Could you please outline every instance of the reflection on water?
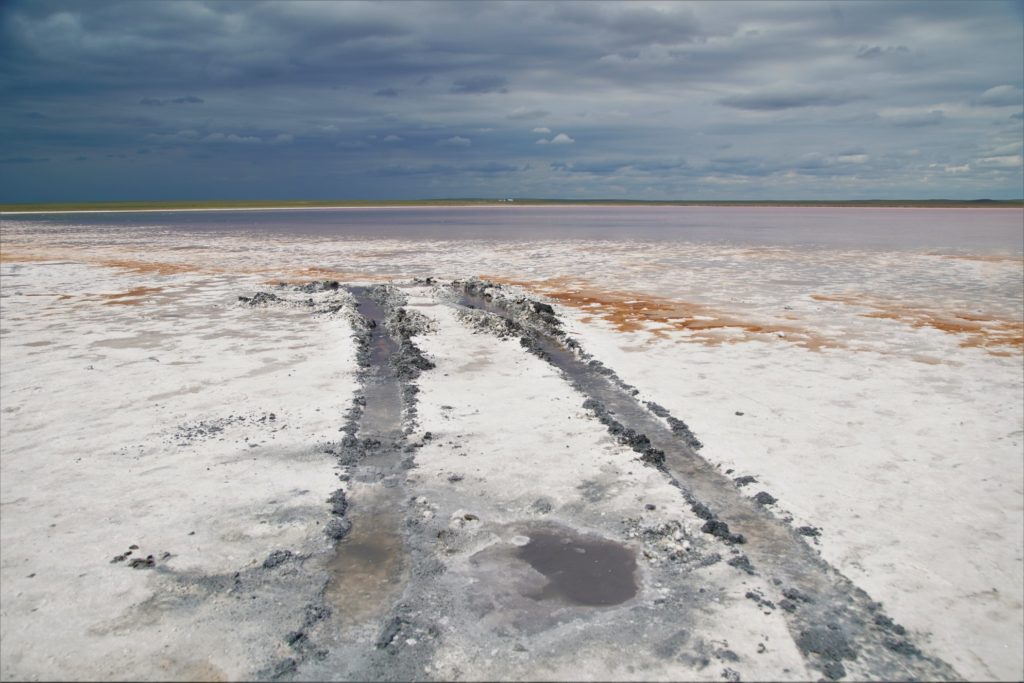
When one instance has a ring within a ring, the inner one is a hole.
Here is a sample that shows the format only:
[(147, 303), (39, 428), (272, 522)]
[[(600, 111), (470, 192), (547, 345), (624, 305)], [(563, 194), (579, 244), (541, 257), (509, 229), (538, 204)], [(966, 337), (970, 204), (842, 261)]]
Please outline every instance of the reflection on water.
[(516, 551), (517, 558), (526, 562), (548, 579), (548, 583), (536, 597), (540, 599), (559, 597), (576, 604), (590, 606), (604, 606), (622, 603), (636, 595), (637, 587), (635, 579), (636, 565), (635, 553), (621, 544), (594, 536), (580, 535), (569, 528), (550, 527), (527, 530), (528, 541)]
[(143, 227), (151, 234), (165, 231), (250, 233), (256, 241), (273, 235), (353, 239), (506, 240), (637, 240), (702, 242), (737, 245), (805, 245), (875, 249), (1009, 250), (1018, 253), (1024, 250), (1021, 209), (909, 209), (818, 207), (686, 207), (654, 206), (624, 207), (523, 207), (461, 207), (129, 213), (57, 214), (11, 217), (18, 221), (58, 231), (99, 230), (116, 235), (121, 229)]

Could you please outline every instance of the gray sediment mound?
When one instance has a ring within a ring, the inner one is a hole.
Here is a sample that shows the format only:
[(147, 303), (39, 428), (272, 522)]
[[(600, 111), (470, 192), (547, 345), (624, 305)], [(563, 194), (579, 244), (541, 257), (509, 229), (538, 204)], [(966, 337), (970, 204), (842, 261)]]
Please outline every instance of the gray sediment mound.
[(238, 305), (254, 308), (282, 307), (307, 309), (316, 316), (327, 316), (336, 314), (347, 309), (351, 312), (353, 302), (350, 295), (343, 289), (337, 281), (326, 280), (312, 282), (301, 285), (290, 285), (286, 283), (280, 283), (271, 291), (258, 291), (250, 296), (238, 296)]

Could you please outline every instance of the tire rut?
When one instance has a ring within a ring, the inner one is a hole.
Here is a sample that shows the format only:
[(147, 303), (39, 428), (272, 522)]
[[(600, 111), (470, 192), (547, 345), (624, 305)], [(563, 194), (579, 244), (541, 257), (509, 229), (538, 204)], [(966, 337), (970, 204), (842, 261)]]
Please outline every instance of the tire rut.
[(793, 640), (809, 664), (834, 681), (849, 675), (894, 680), (959, 680), (958, 674), (944, 661), (921, 651), (904, 629), (885, 614), (881, 605), (820, 557), (793, 528), (771, 514), (758, 500), (745, 497), (734, 482), (694, 452), (699, 443), (683, 422), (672, 417), (660, 406), (639, 403), (636, 390), (619, 379), (613, 371), (588, 356), (577, 342), (564, 333), (552, 307), (539, 301), (509, 295), (500, 287), (481, 280), (468, 280), (437, 291), (466, 314), (465, 322), (500, 336), (519, 336), (522, 347), (556, 367), (570, 384), (586, 397), (585, 404), (619, 441), (634, 449), (645, 463), (658, 468), (678, 487), (696, 514), (705, 520), (702, 530), (744, 551), (734, 566), (768, 579), (778, 590), (777, 601), (784, 612)]
[[(387, 649), (404, 623), (403, 595), (412, 590), (418, 556), (406, 534), (408, 499), (405, 474), (413, 467), (414, 446), (407, 444), (407, 436), (415, 427), (417, 387), (415, 381), (421, 371), (432, 367), (409, 337), (422, 331), (423, 322), (404, 309), (404, 296), (393, 287), (380, 285), (371, 287), (348, 286), (357, 308), (352, 318), (358, 349), (361, 388), (349, 410), (342, 439), (324, 449), (337, 457), (343, 487), (331, 497), (335, 516), (325, 533), (337, 542), (335, 554), (326, 567), (330, 576), (324, 589), (322, 605), (326, 615), (303, 636), (326, 647), (286, 672), (288, 679), (371, 680), (412, 677), (422, 664), (403, 660)], [(424, 647), (418, 656), (429, 656)]]

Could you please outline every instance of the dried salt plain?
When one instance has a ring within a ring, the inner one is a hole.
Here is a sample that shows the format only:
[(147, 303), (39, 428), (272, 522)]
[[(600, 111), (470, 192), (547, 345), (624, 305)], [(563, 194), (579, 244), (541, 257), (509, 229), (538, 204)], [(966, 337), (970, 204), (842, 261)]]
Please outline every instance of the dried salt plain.
[[(114, 214), (1, 217), (0, 299), (0, 678), (13, 679), (462, 679), (685, 680), (950, 678), (1018, 680), (1024, 677), (1024, 359), (1024, 213), (1018, 210), (724, 209), (455, 209), (367, 211)], [(576, 378), (522, 337), (564, 345), (597, 370)], [(649, 425), (647, 445), (614, 428), (589, 399), (600, 394), (636, 404), (610, 413), (622, 426)], [(466, 298), (466, 280), (470, 289), (509, 313), (509, 323)], [(689, 426), (670, 439), (668, 414)]]

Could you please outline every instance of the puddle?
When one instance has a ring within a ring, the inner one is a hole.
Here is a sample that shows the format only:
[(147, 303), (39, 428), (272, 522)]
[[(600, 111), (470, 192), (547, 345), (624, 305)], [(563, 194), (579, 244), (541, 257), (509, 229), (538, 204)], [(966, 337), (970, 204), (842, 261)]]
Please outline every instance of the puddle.
[(504, 525), (493, 530), (502, 540), (475, 553), (469, 559), (471, 578), (465, 586), (467, 603), (474, 609), (481, 621), (481, 627), (514, 629), (523, 633), (538, 633), (585, 616), (594, 610), (624, 604), (639, 593), (638, 570), (635, 552), (630, 546), (592, 534), (581, 533), (567, 526), (547, 522)]
[(387, 496), (378, 496), (372, 501), (366, 499), (373, 495), (372, 486), (353, 488), (353, 499), (362, 503), (354, 506), (351, 513), (355, 523), (350, 533), (337, 547), (335, 556), (330, 562), (328, 568), (332, 576), (324, 595), (337, 617), (339, 625), (342, 629), (355, 626), (388, 610), (404, 586), (405, 577), (404, 546), (400, 531), (400, 519), (388, 508), (392, 503)]
[(577, 535), (571, 529), (558, 530), (535, 530), (528, 532), (528, 543), (517, 548), (516, 557), (524, 561), (547, 578), (549, 582), (536, 598), (541, 599), (559, 597), (577, 605), (592, 606), (608, 606), (622, 603), (636, 596), (636, 559), (633, 551), (621, 544), (594, 536)]

